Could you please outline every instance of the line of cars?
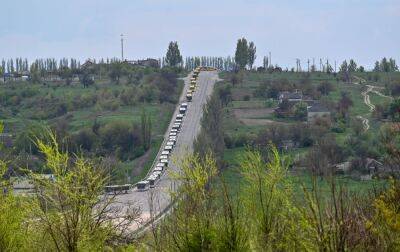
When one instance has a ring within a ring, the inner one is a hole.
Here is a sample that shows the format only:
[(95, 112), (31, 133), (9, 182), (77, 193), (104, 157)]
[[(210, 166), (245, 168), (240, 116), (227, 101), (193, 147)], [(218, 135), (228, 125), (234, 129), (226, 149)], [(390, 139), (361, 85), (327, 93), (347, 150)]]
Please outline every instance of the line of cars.
[(187, 102), (181, 103), (179, 109), (179, 113), (176, 117), (174, 122), (169, 132), (167, 141), (166, 141), (160, 154), (157, 161), (158, 161), (150, 174), (146, 179), (141, 181), (136, 184), (137, 191), (144, 191), (154, 187), (159, 180), (163, 173), (168, 167), (171, 155), (173, 151), (176, 144), (179, 133), (181, 130), (183, 125), (183, 121), (188, 109), (188, 102), (192, 102), (194, 92), (195, 92), (197, 85), (197, 79), (201, 69), (197, 68), (193, 71), (193, 75), (191, 76), (189, 89), (187, 91), (186, 98)]

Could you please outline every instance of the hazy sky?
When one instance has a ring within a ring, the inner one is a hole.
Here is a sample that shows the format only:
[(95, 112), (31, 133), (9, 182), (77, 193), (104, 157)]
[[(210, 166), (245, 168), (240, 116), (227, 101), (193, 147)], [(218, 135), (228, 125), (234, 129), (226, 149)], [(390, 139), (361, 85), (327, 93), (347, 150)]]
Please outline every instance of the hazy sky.
[(126, 34), (125, 55), (128, 59), (151, 57), (159, 57), (164, 55), (169, 41), (177, 39), (183, 56), (203, 55), (220, 56), (233, 55), (237, 38), (243, 36), (255, 42), (257, 49), (257, 63), (261, 62), (262, 56), (272, 51), (272, 62), (287, 66), (295, 66), (295, 58), (300, 58), (305, 67), (307, 58), (328, 58), (332, 61), (353, 58), (362, 65), (371, 66), (375, 60), (384, 56), (394, 58), (400, 62), (400, 1), (380, 0), (321, 0), (309, 1), (281, 0), (277, 1), (257, 0), (240, 1), (230, 0), (215, 1), (203, 0), (192, 1), (186, 0), (56, 0), (2, 0), (0, 20), (0, 58), (17, 57), (27, 57), (31, 59), (39, 57), (75, 57), (81, 59), (120, 56), (120, 33)]

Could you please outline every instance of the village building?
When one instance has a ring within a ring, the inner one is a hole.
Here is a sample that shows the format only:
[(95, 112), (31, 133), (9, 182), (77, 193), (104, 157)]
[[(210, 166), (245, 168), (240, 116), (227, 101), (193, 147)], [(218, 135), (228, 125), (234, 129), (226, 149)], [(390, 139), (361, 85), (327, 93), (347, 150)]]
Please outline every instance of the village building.
[(331, 113), (329, 109), (324, 106), (320, 104), (317, 103), (313, 105), (308, 107), (307, 108), (307, 121), (309, 122), (313, 122), (315, 119), (320, 118), (330, 118)]

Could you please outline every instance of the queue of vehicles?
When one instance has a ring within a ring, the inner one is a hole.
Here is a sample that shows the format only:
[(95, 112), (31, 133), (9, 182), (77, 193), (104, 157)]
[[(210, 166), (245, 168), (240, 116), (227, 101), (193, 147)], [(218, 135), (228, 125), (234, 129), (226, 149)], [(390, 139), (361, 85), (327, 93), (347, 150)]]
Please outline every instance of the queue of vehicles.
[(179, 113), (176, 117), (174, 122), (169, 132), (168, 137), (165, 142), (163, 149), (157, 161), (158, 161), (156, 165), (151, 172), (149, 176), (145, 179), (141, 181), (136, 184), (136, 189), (139, 191), (144, 191), (150, 188), (154, 188), (161, 177), (168, 167), (171, 155), (174, 149), (175, 145), (183, 124), (184, 118), (187, 114), (188, 106), (188, 102), (191, 102), (195, 91), (197, 86), (197, 79), (199, 74), (202, 69), (198, 66), (193, 72), (190, 82), (189, 90), (187, 91), (186, 98), (187, 102), (181, 103), (179, 109)]

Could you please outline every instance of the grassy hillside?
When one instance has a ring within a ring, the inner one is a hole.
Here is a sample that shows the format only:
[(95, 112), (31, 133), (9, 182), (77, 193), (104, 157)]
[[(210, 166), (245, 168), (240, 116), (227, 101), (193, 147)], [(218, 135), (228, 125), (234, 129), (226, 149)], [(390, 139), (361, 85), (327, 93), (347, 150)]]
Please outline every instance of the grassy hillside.
[[(4, 122), (6, 134), (12, 134), (11, 139), (7, 139), (9, 146), (16, 161), (12, 166), (16, 168), (22, 163), (35, 170), (40, 169), (41, 163), (33, 162), (37, 154), (31, 140), (31, 135), (48, 127), (55, 131), (59, 139), (66, 143), (64, 147), (75, 152), (81, 152), (103, 165), (111, 161), (116, 169), (112, 172), (115, 182), (134, 182), (140, 180), (147, 172), (157, 152), (183, 86), (183, 82), (177, 79), (178, 75), (173, 72), (166, 70), (135, 68), (127, 68), (125, 75), (140, 75), (141, 77), (133, 82), (123, 76), (117, 81), (110, 79), (106, 76), (100, 77), (94, 74), (95, 82), (87, 87), (76, 81), (68, 85), (63, 81), (43, 81), (39, 83), (25, 82), (10, 82), (0, 85), (0, 120)], [(141, 126), (143, 114), (151, 119), (152, 137), (150, 149), (144, 149), (141, 134)], [(106, 137), (116, 141), (110, 144)]]
[[(291, 117), (283, 117), (277, 116), (274, 110), (278, 105), (276, 98), (259, 95), (262, 83), (276, 82), (278, 87), (287, 86), (294, 86), (293, 89), (310, 90), (314, 100), (329, 106), (332, 112), (330, 127), (322, 132), (322, 138), (333, 136), (336, 140), (337, 148), (343, 152), (344, 157), (341, 161), (353, 160), (361, 155), (357, 147), (348, 144), (349, 139), (354, 137), (357, 119), (360, 116), (369, 120), (369, 130), (356, 139), (360, 141), (357, 145), (368, 146), (367, 154), (362, 154), (367, 156), (378, 151), (376, 141), (382, 122), (376, 118), (364, 101), (363, 91), (367, 89), (366, 85), (385, 87), (385, 80), (399, 78), (398, 73), (385, 74), (381, 73), (356, 73), (357, 76), (366, 80), (361, 84), (343, 82), (338, 75), (319, 73), (312, 73), (306, 77), (304, 73), (286, 72), (277, 73), (255, 72), (246, 72), (237, 74), (239, 81), (233, 82), (232, 74), (224, 72), (219, 75), (224, 79), (224, 85), (229, 86), (231, 97), (230, 101), (224, 110), (224, 128), (226, 149), (224, 156), (226, 167), (223, 171), (224, 178), (235, 188), (240, 182), (241, 176), (237, 166), (237, 160), (247, 145), (252, 146), (259, 143), (266, 143), (271, 140), (262, 133), (268, 130), (272, 127), (283, 128), (288, 127), (289, 132), (281, 131), (275, 134), (290, 134), (290, 131), (298, 131), (302, 128), (310, 127), (310, 133), (314, 143), (310, 146), (299, 146), (280, 151), (291, 156), (296, 166), (307, 166), (307, 156), (315, 142), (319, 141), (313, 134), (317, 133), (306, 121)], [(351, 190), (358, 191), (366, 191), (376, 186), (381, 186), (383, 182), (354, 180), (352, 176), (338, 176), (338, 181)], [(337, 115), (336, 108), (344, 92), (351, 100), (353, 105), (349, 107), (347, 118), (341, 118)], [(296, 168), (293, 172), (293, 182), (300, 191), (302, 185), (307, 186), (310, 182), (309, 174), (298, 172)], [(380, 96), (370, 91), (369, 95), (371, 103), (375, 105), (381, 105), (390, 103), (390, 98)], [(315, 94), (322, 82), (329, 82), (333, 89), (327, 94)], [(388, 93), (387, 89), (381, 89), (381, 93)], [(306, 88), (303, 83), (308, 83), (311, 85)], [(379, 155), (370, 157), (379, 159)], [(335, 129), (340, 126), (340, 130)]]

